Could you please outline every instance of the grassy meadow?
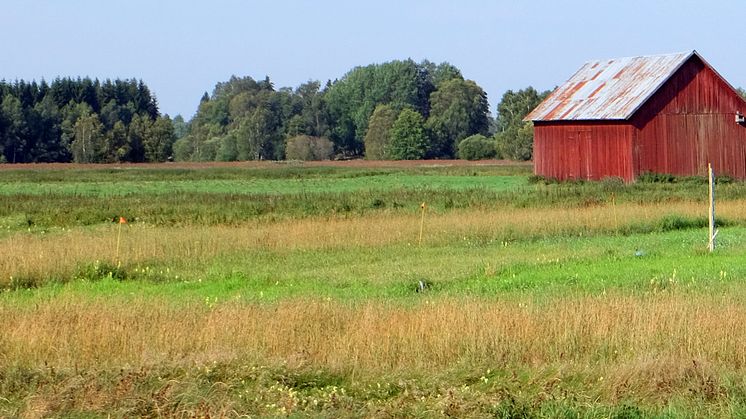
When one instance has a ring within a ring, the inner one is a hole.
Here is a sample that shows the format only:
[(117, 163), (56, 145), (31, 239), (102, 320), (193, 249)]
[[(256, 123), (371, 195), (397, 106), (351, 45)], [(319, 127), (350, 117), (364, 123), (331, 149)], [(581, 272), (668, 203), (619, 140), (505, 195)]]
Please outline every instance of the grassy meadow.
[(311, 165), (277, 164), (218, 166), (9, 166), (0, 172), (0, 417), (237, 417), (244, 416), (395, 417), (740, 417), (746, 414), (746, 183), (722, 179), (718, 187), (718, 249), (711, 255), (706, 250), (706, 185), (702, 179), (649, 178), (628, 186), (611, 178), (600, 182), (555, 184), (532, 179), (530, 166), (499, 163), (424, 162), (410, 165), (350, 164)]

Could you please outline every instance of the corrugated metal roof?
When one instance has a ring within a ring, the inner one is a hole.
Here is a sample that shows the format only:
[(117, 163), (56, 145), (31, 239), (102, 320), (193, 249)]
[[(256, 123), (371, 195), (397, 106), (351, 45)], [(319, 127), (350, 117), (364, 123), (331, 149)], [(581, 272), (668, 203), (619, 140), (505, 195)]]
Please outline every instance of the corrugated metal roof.
[(695, 51), (683, 53), (649, 56), (620, 58), (587, 62), (566, 82), (553, 92), (523, 120), (530, 121), (589, 120), (625, 120), (629, 118), (693, 55), (699, 56)]

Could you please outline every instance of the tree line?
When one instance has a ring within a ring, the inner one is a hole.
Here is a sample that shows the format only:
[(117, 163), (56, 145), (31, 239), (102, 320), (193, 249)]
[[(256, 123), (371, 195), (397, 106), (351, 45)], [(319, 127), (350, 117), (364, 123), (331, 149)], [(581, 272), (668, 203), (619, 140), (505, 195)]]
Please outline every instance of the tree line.
[(141, 80), (104, 80), (59, 78), (51, 82), (0, 82), (0, 161), (13, 163), (32, 162), (78, 162), (83, 163), (164, 161), (172, 154), (171, 147), (176, 138), (174, 130), (174, 121), (160, 115), (155, 97)]
[(322, 85), (317, 81), (310, 81), (295, 88), (275, 88), (269, 78), (258, 81), (248, 77), (233, 77), (228, 81), (217, 84), (212, 94), (204, 93), (196, 115), (190, 122), (188, 134), (174, 143), (174, 155), (177, 160), (209, 161), (213, 160), (314, 159), (365, 157), (369, 159), (478, 158), (501, 157), (530, 160), (533, 139), (531, 125), (521, 119), (545, 97), (548, 92), (539, 93), (534, 88), (506, 92), (498, 108), (498, 118), (491, 118), (486, 93), (475, 81), (465, 79), (459, 69), (448, 63), (417, 62), (406, 60), (356, 67), (339, 79)]
[(451, 64), (403, 60), (353, 68), (340, 79), (326, 82), (308, 81), (295, 88), (276, 88), (269, 78), (233, 77), (216, 85), (211, 94), (204, 93), (194, 116), (187, 122), (180, 116), (161, 115), (155, 98), (141, 80), (56, 79), (51, 84), (19, 81), (12, 83), (0, 82), (0, 162), (137, 162), (174, 160), (187, 161), (217, 161), (352, 158), (385, 159), (508, 158), (522, 160), (531, 159), (533, 132), (531, 125), (521, 119), (549, 93), (529, 88), (505, 93), (497, 107), (497, 117), (491, 117), (486, 93), (476, 82), (464, 78), (460, 70)]

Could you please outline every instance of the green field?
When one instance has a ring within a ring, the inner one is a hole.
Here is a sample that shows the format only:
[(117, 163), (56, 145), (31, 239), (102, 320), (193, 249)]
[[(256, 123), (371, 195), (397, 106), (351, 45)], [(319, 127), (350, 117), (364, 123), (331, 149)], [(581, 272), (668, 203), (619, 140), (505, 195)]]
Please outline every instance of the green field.
[(618, 182), (548, 184), (531, 179), (529, 167), (492, 164), (469, 166), (434, 164), (405, 167), (267, 165), (248, 167), (148, 167), (44, 168), (0, 171), (0, 313), (4, 325), (0, 340), (0, 416), (53, 417), (209, 416), (630, 417), (737, 417), (746, 415), (746, 284), (746, 184), (724, 180), (718, 187), (719, 246), (713, 255), (706, 252), (706, 185), (700, 178), (626, 185)]

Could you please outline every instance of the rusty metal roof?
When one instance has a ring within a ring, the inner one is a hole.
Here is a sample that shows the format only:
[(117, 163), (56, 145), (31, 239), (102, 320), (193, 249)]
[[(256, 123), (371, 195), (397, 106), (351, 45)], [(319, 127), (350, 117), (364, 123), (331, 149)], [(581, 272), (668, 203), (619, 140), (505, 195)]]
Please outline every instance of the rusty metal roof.
[(553, 92), (523, 120), (529, 121), (592, 120), (627, 120), (694, 54), (701, 59), (695, 50), (691, 52), (650, 56), (631, 57), (591, 61), (586, 63), (566, 82)]

